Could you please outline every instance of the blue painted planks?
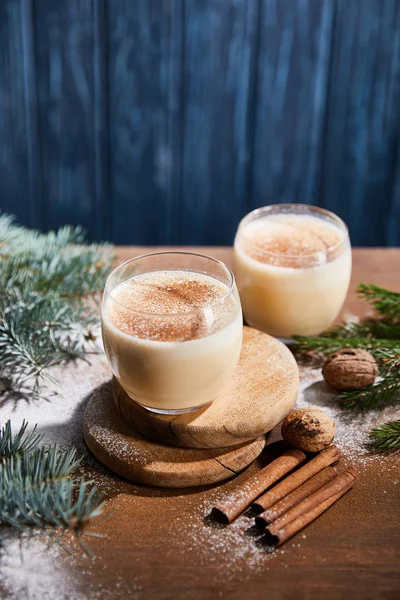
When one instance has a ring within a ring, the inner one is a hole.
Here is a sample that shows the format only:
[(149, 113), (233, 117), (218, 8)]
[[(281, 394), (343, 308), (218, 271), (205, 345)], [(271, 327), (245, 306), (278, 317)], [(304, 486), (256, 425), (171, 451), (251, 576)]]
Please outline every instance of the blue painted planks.
[(400, 137), (399, 137), (396, 155), (395, 156), (394, 163), (393, 184), (390, 197), (391, 201), (390, 203), (389, 214), (386, 223), (386, 245), (391, 246), (400, 246)]
[(109, 239), (117, 243), (158, 244), (230, 244), (240, 217), (255, 206), (279, 202), (312, 202), (335, 211), (349, 223), (353, 244), (400, 244), (400, 0), (67, 0), (1, 0), (0, 5), (0, 209), (15, 213), (21, 223), (46, 229), (69, 223), (83, 223), (94, 239)]
[(254, 149), (252, 207), (284, 202), (319, 203), (319, 182), (324, 123), (326, 116), (326, 92), (329, 73), (329, 63), (331, 43), (333, 32), (334, 3), (330, 0), (262, 0), (260, 20), (260, 39), (258, 59)]
[(182, 242), (186, 244), (231, 244), (239, 220), (249, 209), (250, 142), (253, 123), (252, 119), (255, 66), (257, 47), (259, 2), (255, 0), (225, 2), (210, 0), (187, 0), (185, 4), (185, 17), (184, 22), (185, 40), (183, 57), (184, 61), (184, 107), (183, 118), (184, 136), (182, 176)]
[[(398, 209), (391, 212), (391, 203), (399, 203), (395, 183), (399, 168), (398, 148), (400, 136), (400, 4), (399, 0), (353, 2), (338, 0), (338, 6), (332, 57), (328, 103), (328, 114), (324, 144), (324, 163), (321, 193), (324, 205), (340, 214), (349, 225), (353, 245), (371, 245), (400, 244), (400, 226)], [(392, 221), (393, 214), (397, 214), (396, 221)]]
[(67, 223), (80, 224), (87, 228), (92, 237), (102, 238), (109, 237), (106, 198), (107, 193), (106, 134), (106, 109), (104, 105), (107, 101), (103, 57), (106, 40), (102, 38), (102, 0), (55, 2), (51, 0), (37, 0), (35, 4), (36, 71), (40, 108), (40, 120), (42, 167), (42, 187), (45, 206), (42, 225), (46, 230)]
[(108, 4), (110, 131), (110, 158), (112, 223), (113, 239), (125, 244), (162, 244), (177, 243), (180, 237), (179, 230), (181, 160), (181, 121), (180, 117), (182, 89), (181, 61), (182, 57), (182, 1), (114, 0)]
[(41, 177), (37, 112), (36, 77), (34, 59), (34, 45), (32, 21), (32, 5), (30, 0), (16, 0), (12, 2), (0, 2), (0, 210), (17, 215), (19, 221), (23, 224), (36, 227), (41, 225)]

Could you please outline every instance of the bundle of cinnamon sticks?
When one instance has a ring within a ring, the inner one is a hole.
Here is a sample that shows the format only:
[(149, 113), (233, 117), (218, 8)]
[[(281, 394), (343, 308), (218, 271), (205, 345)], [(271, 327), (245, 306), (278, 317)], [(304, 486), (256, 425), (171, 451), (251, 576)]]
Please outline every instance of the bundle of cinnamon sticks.
[(331, 445), (306, 463), (307, 457), (301, 450), (289, 449), (245, 482), (242, 488), (232, 494), (212, 509), (212, 516), (222, 522), (228, 524), (250, 507), (257, 513), (256, 525), (265, 534), (262, 540), (269, 544), (282, 544), (314, 520), (349, 490), (358, 479), (354, 470), (350, 468), (337, 475), (331, 465), (339, 461), (342, 455), (340, 450), (335, 445)]

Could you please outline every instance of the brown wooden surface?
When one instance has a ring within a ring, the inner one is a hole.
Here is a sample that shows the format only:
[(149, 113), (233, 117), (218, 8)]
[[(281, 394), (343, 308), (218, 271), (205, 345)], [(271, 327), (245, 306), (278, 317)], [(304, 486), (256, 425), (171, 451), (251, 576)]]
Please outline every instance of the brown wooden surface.
[[(118, 394), (118, 403), (114, 404), (111, 386), (106, 384), (93, 392), (87, 403), (83, 420), (84, 438), (89, 448), (98, 459), (114, 472), (129, 480), (150, 486), (166, 488), (179, 488), (201, 486), (223, 481), (242, 471), (256, 459), (265, 447), (265, 436), (260, 436), (256, 439), (231, 448), (200, 449), (196, 448), (181, 448), (159, 444), (145, 438), (132, 422), (129, 427), (121, 418), (121, 413), (117, 407), (126, 395)], [(123, 392), (122, 388), (117, 384), (119, 390)]]
[[(90, 579), (100, 581), (109, 591), (109, 598), (119, 597), (115, 586), (119, 580), (121, 589), (130, 590), (131, 596), (140, 599), (208, 599), (222, 597), (234, 600), (321, 598), (384, 599), (398, 598), (400, 593), (399, 544), (400, 485), (392, 482), (400, 477), (393, 467), (398, 466), (398, 455), (360, 467), (360, 482), (351, 492), (308, 528), (305, 538), (297, 539), (255, 574), (239, 556), (236, 560), (241, 569), (233, 578), (214, 558), (210, 563), (200, 558), (201, 552), (180, 526), (179, 514), (185, 519), (190, 519), (193, 512), (210, 492), (195, 492), (177, 496), (136, 486), (126, 488), (112, 501), (114, 513), (101, 528), (108, 537), (94, 544), (97, 556)], [(342, 315), (365, 313), (366, 304), (356, 297), (355, 288), (359, 282), (372, 282), (400, 291), (400, 249), (355, 249), (351, 289)], [(225, 248), (192, 249), (209, 254), (232, 264), (232, 250)], [(123, 260), (149, 250), (144, 248), (120, 248), (118, 258)], [(135, 526), (126, 531), (126, 519), (134, 520)], [(225, 485), (229, 488), (238, 484), (235, 480)], [(198, 522), (199, 531), (204, 524)]]
[[(234, 600), (256, 600), (266, 598), (274, 600), (308, 599), (394, 600), (400, 593), (399, 547), (400, 531), (400, 510), (399, 455), (357, 465), (360, 479), (355, 488), (297, 537), (269, 560), (266, 556), (257, 561), (257, 568), (231, 543), (225, 545), (224, 538), (230, 530), (214, 530), (211, 540), (214, 549), (211, 555), (203, 543), (205, 524), (203, 520), (205, 509), (219, 486), (190, 490), (158, 490), (121, 481), (109, 474), (104, 475), (110, 510), (108, 518), (92, 527), (106, 537), (88, 541), (97, 557), (93, 562), (83, 556), (72, 561), (66, 556), (63, 562), (77, 586), (87, 598), (133, 598), (139, 600), (209, 600), (219, 598)], [(361, 281), (375, 283), (400, 291), (400, 250), (360, 249), (354, 251), (354, 267), (350, 291), (343, 314), (364, 314), (366, 304), (355, 297), (355, 285)], [(203, 248), (197, 250), (220, 258), (231, 265), (232, 250), (222, 248)], [(144, 248), (121, 248), (118, 257), (122, 260), (143, 252)], [(222, 485), (225, 492), (236, 488), (247, 475), (248, 471)], [(100, 465), (93, 465), (92, 473), (101, 471)]]
[[(168, 515), (175, 515), (181, 511), (188, 519), (191, 511), (200, 501), (198, 491), (179, 497), (135, 486), (134, 497), (130, 497), (128, 490), (113, 501), (114, 516), (103, 524), (107, 538), (97, 544), (96, 553), (98, 557), (93, 567), (93, 577), (97, 576), (109, 590), (111, 599), (117, 571), (123, 586), (139, 599), (192, 598), (207, 599), (225, 597), (232, 600), (321, 598), (325, 600), (350, 596), (353, 600), (398, 598), (400, 591), (400, 486), (392, 483), (400, 474), (394, 475), (393, 465), (398, 465), (399, 455), (369, 464), (360, 475), (360, 482), (351, 493), (307, 529), (306, 537), (299, 540), (299, 545), (290, 544), (284, 552), (266, 564), (264, 572), (254, 574), (251, 570), (246, 575), (246, 562), (243, 560), (241, 575), (231, 578), (219, 568), (218, 562), (206, 566), (197, 560), (192, 541), (187, 540), (184, 532), (180, 535), (179, 526), (168, 523)], [(400, 249), (354, 249), (353, 254), (353, 272), (349, 294), (341, 316), (365, 314), (367, 304), (356, 297), (355, 288), (359, 282), (371, 282), (400, 291)], [(186, 250), (210, 254), (232, 266), (233, 254), (231, 248), (189, 248)], [(142, 253), (161, 249), (123, 247), (118, 250), (118, 259), (122, 261)], [(134, 538), (122, 535), (126, 518), (135, 520)], [(238, 483), (230, 481), (229, 487)]]
[(119, 409), (125, 422), (132, 425), (147, 437), (155, 441), (186, 448), (224, 448), (244, 443), (268, 432), (284, 419), (295, 403), (298, 395), (299, 381), (298, 367), (290, 350), (280, 341), (255, 329), (244, 327), (242, 348), (239, 362), (233, 377), (231, 386), (210, 405), (196, 412), (179, 415), (161, 415), (148, 411), (130, 399), (114, 378), (114, 386)]

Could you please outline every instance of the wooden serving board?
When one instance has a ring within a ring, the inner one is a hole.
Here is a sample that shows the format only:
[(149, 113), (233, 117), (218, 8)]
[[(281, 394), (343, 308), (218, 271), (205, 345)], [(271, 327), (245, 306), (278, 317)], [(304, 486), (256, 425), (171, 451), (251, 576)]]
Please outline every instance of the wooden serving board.
[(148, 411), (133, 401), (125, 392), (115, 378), (113, 382), (114, 396), (117, 407), (126, 423), (136, 428), (149, 439), (175, 446), (197, 448), (219, 448), (233, 446), (252, 440), (269, 431), (282, 421), (294, 405), (298, 394), (299, 376), (296, 361), (286, 346), (276, 339), (255, 329), (245, 326), (241, 356), (230, 388), (210, 405), (193, 413), (178, 415), (161, 415)]
[(96, 457), (111, 470), (127, 479), (139, 483), (157, 487), (177, 488), (207, 485), (230, 478), (248, 466), (259, 456), (266, 444), (265, 436), (260, 436), (255, 440), (233, 448), (209, 449), (195, 449), (171, 447), (150, 441), (141, 435), (134, 426), (128, 427), (123, 421), (113, 401), (111, 387), (103, 386), (99, 391), (92, 394), (85, 409), (83, 421), (84, 438), (89, 448)]

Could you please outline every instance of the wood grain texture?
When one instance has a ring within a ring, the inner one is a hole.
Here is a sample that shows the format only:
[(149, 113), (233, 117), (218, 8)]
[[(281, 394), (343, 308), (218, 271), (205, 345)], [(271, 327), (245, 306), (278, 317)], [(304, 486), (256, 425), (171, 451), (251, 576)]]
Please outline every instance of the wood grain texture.
[(125, 243), (135, 240), (140, 244), (151, 238), (156, 243), (171, 243), (177, 236), (180, 207), (181, 137), (181, 121), (179, 117), (181, 108), (182, 0), (148, 2), (148, 0), (116, 0), (108, 3), (108, 28), (109, 46), (110, 158), (112, 238)]
[(318, 203), (321, 154), (324, 143), (324, 123), (327, 116), (326, 94), (329, 72), (329, 62), (334, 20), (334, 3), (330, 0), (263, 0), (261, 8), (255, 116), (253, 172), (253, 184), (251, 202), (252, 208), (283, 202)]
[[(45, 571), (56, 570), (67, 584), (74, 583), (74, 599), (99, 598), (106, 600), (132, 598), (136, 600), (214, 600), (218, 598), (233, 600), (258, 600), (266, 598), (276, 600), (342, 600), (396, 600), (400, 587), (400, 569), (399, 565), (400, 535), (399, 512), (398, 455), (387, 455), (355, 465), (359, 475), (359, 485), (277, 554), (260, 556), (251, 537), (245, 541), (232, 529), (207, 529), (210, 535), (203, 536), (207, 526), (202, 519), (217, 498), (237, 490), (248, 476), (260, 468), (263, 455), (269, 456), (269, 445), (248, 471), (223, 484), (223, 490), (216, 486), (194, 490), (156, 489), (123, 481), (107, 471), (100, 471), (98, 463), (85, 459), (84, 474), (86, 478), (93, 478), (106, 493), (108, 500), (105, 519), (100, 519), (93, 527), (94, 532), (104, 534), (102, 538), (86, 540), (97, 557), (92, 561), (77, 547), (73, 558), (62, 552), (55, 561), (52, 551), (42, 553), (39, 563)], [(400, 249), (355, 249), (353, 253), (353, 275), (348, 297), (342, 315), (364, 316), (369, 305), (355, 295), (356, 286), (360, 281), (373, 282), (400, 292)], [(232, 248), (203, 248), (191, 249), (233, 263)], [(118, 262), (128, 258), (157, 248), (127, 247), (118, 249)], [(8, 575), (15, 581), (11, 566), (0, 582), (0, 597), (9, 598)], [(243, 546), (255, 550), (247, 555), (239, 552)], [(236, 539), (239, 545), (238, 552), (230, 553)], [(63, 597), (63, 586), (61, 582), (58, 597)], [(80, 431), (75, 431), (76, 439), (80, 439)], [(15, 583), (20, 591), (20, 579)]]
[[(354, 600), (397, 599), (400, 584), (399, 553), (399, 522), (393, 517), (399, 513), (398, 470), (398, 456), (392, 455), (357, 465), (360, 481), (352, 491), (275, 556), (263, 556), (258, 565), (253, 556), (227, 556), (226, 534), (229, 547), (233, 542), (229, 535), (230, 529), (213, 531), (210, 541), (205, 546), (202, 536), (202, 516), (214, 502), (219, 489), (215, 487), (190, 492), (186, 490), (157, 490), (121, 481), (107, 473), (107, 487), (109, 518), (102, 521), (93, 529), (106, 537), (90, 540), (90, 546), (97, 556), (94, 562), (77, 552), (72, 562), (66, 554), (60, 557), (59, 566), (68, 578), (73, 579), (83, 597), (92, 597), (97, 593), (103, 600), (131, 597), (141, 600), (211, 600), (220, 597), (235, 600), (259, 600), (266, 597), (274, 600), (313, 599), (335, 600), (350, 597)], [(355, 295), (356, 284), (361, 281), (372, 282), (400, 291), (400, 249), (356, 249), (353, 253), (353, 277), (343, 314), (364, 315), (369, 305)], [(257, 470), (263, 454), (268, 454), (268, 447), (248, 471), (223, 484), (223, 493), (228, 494), (238, 489), (249, 474)], [(223, 260), (229, 264), (233, 261), (232, 248), (203, 248), (194, 249)], [(118, 249), (118, 261), (143, 252), (143, 246)], [(248, 538), (248, 545), (252, 548), (252, 539)], [(98, 477), (97, 467), (92, 476)], [(209, 555), (210, 543), (214, 553)]]
[[(323, 152), (324, 160), (321, 184), (321, 203), (336, 212), (348, 223), (353, 244), (358, 245), (400, 244), (400, 223), (394, 205), (399, 205), (399, 191), (394, 184), (400, 168), (398, 151), (400, 135), (400, 3), (396, 0), (385, 2), (374, 0), (366, 2), (349, 2), (345, 0), (337, 0), (337, 13), (331, 59), (329, 94), (327, 99), (328, 111)], [(391, 214), (391, 204), (394, 210)]]
[(113, 402), (110, 386), (103, 386), (92, 394), (88, 401), (83, 418), (83, 432), (86, 443), (97, 458), (113, 471), (125, 478), (137, 483), (164, 488), (181, 488), (207, 485), (228, 479), (243, 470), (257, 458), (265, 446), (265, 436), (261, 436), (254, 440), (233, 448), (203, 449), (181, 448), (163, 445), (147, 440), (131, 422), (128, 427), (120, 417), (121, 413), (117, 409)]
[(122, 388), (116, 379), (113, 380), (114, 398), (121, 414), (126, 423), (134, 426), (143, 434), (150, 439), (175, 446), (195, 448), (215, 448), (235, 446), (255, 438), (268, 432), (284, 419), (296, 402), (299, 384), (298, 368), (293, 356), (284, 344), (266, 334), (244, 326), (242, 351), (237, 368), (233, 376), (231, 387), (220, 396), (210, 405), (198, 411), (177, 416), (160, 415), (149, 411), (132, 401)]
[(236, 0), (225, 2), (210, 0), (187, 0), (185, 4), (184, 24), (185, 42), (183, 50), (184, 70), (183, 143), (182, 174), (182, 207), (181, 242), (188, 244), (202, 243), (211, 244), (231, 243), (239, 220), (248, 210), (250, 147), (253, 123), (252, 118), (255, 69), (258, 37), (259, 4), (257, 0)]
[(103, 237), (108, 233), (104, 227), (105, 217), (103, 213), (104, 199), (107, 183), (103, 179), (105, 168), (104, 150), (105, 118), (103, 104), (106, 100), (103, 87), (102, 53), (99, 49), (101, 33), (100, 13), (103, 2), (95, 0), (84, 2), (73, 0), (63, 3), (55, 3), (51, 0), (42, 0), (36, 4), (35, 18), (36, 62), (38, 93), (40, 105), (40, 148), (42, 155), (42, 183), (45, 208), (42, 226), (47, 229), (67, 223), (82, 224), (93, 237)]
[[(350, 494), (306, 530), (305, 536), (295, 540), (283, 552), (254, 570), (246, 557), (235, 558), (230, 565), (236, 565), (239, 574), (230, 578), (231, 573), (220, 568), (224, 554), (224, 540), (219, 529), (215, 533), (215, 542), (220, 550), (220, 560), (209, 559), (203, 552), (201, 539), (196, 543), (196, 534), (188, 537), (181, 523), (192, 522), (199, 509), (214, 499), (215, 488), (199, 493), (172, 495), (166, 489), (159, 494), (144, 487), (123, 484), (111, 479), (110, 485), (116, 495), (112, 502), (113, 518), (104, 522), (100, 531), (107, 536), (93, 545), (98, 559), (89, 572), (86, 559), (79, 561), (86, 574), (79, 577), (76, 562), (70, 572), (80, 580), (85, 594), (93, 593), (93, 589), (100, 589), (103, 599), (114, 598), (117, 581), (122, 595), (135, 594), (138, 600), (189, 600), (214, 600), (217, 596), (236, 600), (259, 600), (266, 597), (276, 600), (321, 598), (335, 600), (350, 596), (354, 600), (396, 599), (400, 585), (399, 554), (399, 523), (392, 518), (400, 510), (398, 487), (393, 481), (393, 475), (398, 472), (398, 456), (388, 456), (359, 467), (360, 482)], [(355, 294), (358, 282), (372, 282), (400, 292), (400, 249), (354, 249), (353, 254), (353, 272), (348, 296), (341, 317), (351, 315), (363, 316), (370, 307)], [(210, 255), (233, 265), (232, 248), (198, 247), (190, 250)], [(118, 261), (156, 250), (151, 247), (127, 247), (118, 249)], [(224, 484), (224, 493), (228, 494), (240, 487), (247, 476), (247, 472)], [(134, 518), (134, 533), (132, 537), (126, 534), (127, 521)]]

